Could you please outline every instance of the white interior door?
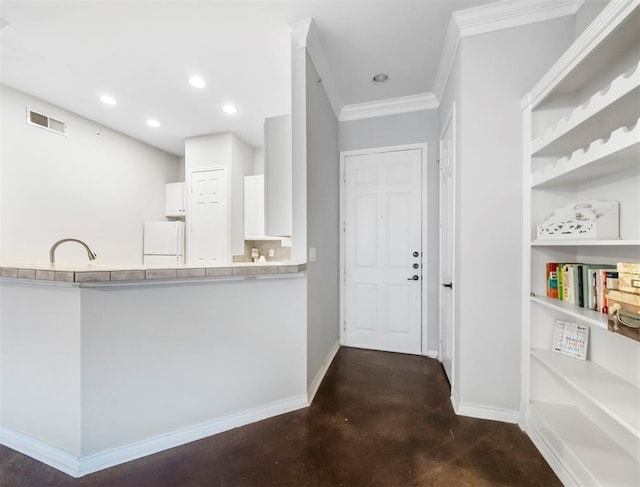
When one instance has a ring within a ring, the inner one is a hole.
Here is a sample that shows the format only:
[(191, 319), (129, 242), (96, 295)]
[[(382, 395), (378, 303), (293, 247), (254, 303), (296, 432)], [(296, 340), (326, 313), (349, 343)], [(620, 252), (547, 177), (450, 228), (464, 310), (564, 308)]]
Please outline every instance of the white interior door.
[(205, 265), (227, 263), (229, 259), (228, 191), (227, 171), (224, 167), (191, 171), (190, 188), (191, 201), (188, 216), (189, 233), (188, 238), (188, 264)]
[(343, 339), (345, 345), (357, 347), (415, 354), (421, 354), (421, 297), (422, 275), (421, 229), (421, 149), (386, 152), (345, 156), (344, 214), (345, 218), (344, 240), (345, 300), (343, 309), (345, 321)]
[(455, 104), (452, 113), (445, 125), (440, 140), (440, 270), (440, 331), (439, 356), (450, 383), (453, 387), (453, 382), (454, 292), (453, 282), (454, 270), (454, 233), (455, 187), (454, 171), (455, 165)]

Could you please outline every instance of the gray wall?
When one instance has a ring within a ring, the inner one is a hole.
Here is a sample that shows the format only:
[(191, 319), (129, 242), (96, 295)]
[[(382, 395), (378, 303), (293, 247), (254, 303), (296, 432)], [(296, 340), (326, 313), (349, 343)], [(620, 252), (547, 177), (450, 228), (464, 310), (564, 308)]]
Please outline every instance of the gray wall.
[(343, 122), (339, 125), (340, 151), (354, 150), (407, 144), (428, 143), (427, 173), (428, 181), (427, 200), (428, 214), (423, 217), (423, 224), (427, 224), (428, 240), (427, 247), (428, 251), (426, 275), (427, 288), (428, 350), (423, 350), (424, 354), (434, 355), (438, 351), (439, 331), (438, 300), (439, 233), (438, 229), (439, 209), (439, 174), (438, 165), (439, 115), (438, 110), (423, 110), (401, 114)]
[(306, 70), (307, 136), (307, 246), (316, 248), (317, 262), (308, 262), (307, 283), (307, 304), (308, 308), (307, 329), (307, 387), (311, 385), (329, 352), (339, 339), (339, 176), (338, 123), (322, 84), (315, 81), (320, 79), (311, 60), (307, 55)]
[(458, 63), (441, 104), (442, 122), (449, 113), (454, 99), (457, 105), (456, 230), (455, 315), (456, 353), (454, 360), (456, 388), (460, 405), (473, 415), (481, 415), (489, 411), (516, 419), (520, 398), (520, 331), (521, 299), (524, 285), (521, 281), (522, 219), (522, 123), (521, 98), (556, 60), (573, 40), (574, 25), (572, 16), (462, 39), (458, 51)]

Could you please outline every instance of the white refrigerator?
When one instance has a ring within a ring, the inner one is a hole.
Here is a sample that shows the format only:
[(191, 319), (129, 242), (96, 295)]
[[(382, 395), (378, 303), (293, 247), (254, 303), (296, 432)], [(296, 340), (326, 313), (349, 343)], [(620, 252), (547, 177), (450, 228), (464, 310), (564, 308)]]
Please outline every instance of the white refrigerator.
[(175, 266), (184, 263), (185, 233), (185, 223), (180, 221), (168, 221), (164, 222), (144, 222), (143, 249), (143, 264), (153, 266)]

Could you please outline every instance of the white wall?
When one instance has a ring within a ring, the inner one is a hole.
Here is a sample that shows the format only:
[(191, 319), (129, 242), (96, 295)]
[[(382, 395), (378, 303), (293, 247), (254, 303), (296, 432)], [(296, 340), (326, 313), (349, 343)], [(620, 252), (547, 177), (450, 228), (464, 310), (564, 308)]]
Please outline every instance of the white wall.
[(17, 282), (0, 284), (0, 333), (2, 337), (0, 344), (0, 379), (2, 403), (0, 425), (60, 448), (77, 455), (81, 454), (81, 356), (80, 352), (81, 332), (79, 290), (68, 287), (23, 284)]
[(317, 261), (308, 263), (307, 282), (307, 337), (307, 380), (308, 387), (313, 383), (328, 354), (339, 340), (339, 174), (338, 122), (322, 84), (315, 83), (319, 77), (311, 59), (307, 55), (306, 70), (307, 139), (307, 245), (316, 249)]
[[(142, 262), (142, 229), (144, 220), (164, 220), (164, 183), (178, 180), (178, 158), (38, 99), (5, 86), (0, 86), (2, 101), (2, 134), (0, 196), (1, 257), (3, 262), (43, 263), (49, 262), (49, 248), (58, 238), (73, 237), (86, 241), (97, 254), (100, 262), (108, 264), (134, 264)], [(26, 123), (26, 107), (66, 122), (68, 126), (68, 136), (62, 136)], [(63, 244), (56, 253), (56, 262), (87, 262), (87, 253), (77, 244)]]
[[(188, 441), (306, 405), (306, 290), (303, 276), (273, 278), (92, 288), (65, 287), (60, 285), (13, 282), (0, 283), (4, 295), (0, 305), (0, 329), (3, 335), (1, 368), (3, 405), (0, 425), (80, 458), (168, 434), (145, 448), (176, 446), (175, 441)], [(134, 452), (152, 453), (143, 447), (135, 447)], [(106, 457), (123, 461), (127, 454)], [(43, 460), (56, 462), (55, 454)]]
[(259, 279), (132, 288), (82, 289), (83, 413), (82, 452), (86, 455), (150, 437), (292, 399), (306, 397), (306, 365), (305, 287), (300, 285), (303, 277)]
[(398, 145), (428, 143), (427, 170), (428, 189), (426, 194), (428, 213), (423, 218), (423, 224), (427, 226), (428, 239), (425, 278), (427, 283), (428, 349), (422, 352), (433, 356), (438, 351), (439, 329), (438, 302), (439, 296), (438, 282), (439, 254), (439, 175), (438, 163), (439, 129), (440, 123), (438, 110), (423, 110), (401, 114), (343, 122), (339, 123), (339, 135), (340, 151), (356, 150)]
[(212, 167), (217, 166), (228, 167), (231, 156), (231, 141), (232, 135), (229, 131), (225, 133), (215, 134), (187, 138), (185, 141), (185, 170), (187, 175), (193, 168)]
[(573, 39), (574, 26), (572, 17), (564, 18), (461, 39), (455, 64), (440, 110), (442, 121), (448, 116), (454, 99), (458, 108), (457, 167), (456, 275), (454, 280), (456, 305), (456, 334), (455, 381), (461, 407), (472, 415), (492, 414), (497, 411), (517, 418), (520, 394), (520, 302), (523, 284), (518, 270), (521, 266), (522, 160), (522, 115), (520, 105), (521, 98), (560, 55)]
[(255, 148), (253, 156), (253, 174), (258, 175), (264, 174), (264, 148)]
[(253, 174), (254, 166), (254, 148), (248, 144), (234, 133), (231, 139), (231, 185), (230, 189), (231, 209), (230, 216), (231, 250), (232, 255), (244, 255), (245, 250), (244, 245), (244, 176)]

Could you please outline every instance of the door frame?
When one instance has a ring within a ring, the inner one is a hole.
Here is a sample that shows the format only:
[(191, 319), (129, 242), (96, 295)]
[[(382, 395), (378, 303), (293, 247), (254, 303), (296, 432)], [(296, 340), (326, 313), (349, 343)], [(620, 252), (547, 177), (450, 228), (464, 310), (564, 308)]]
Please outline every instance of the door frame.
[(421, 355), (426, 356), (429, 350), (428, 341), (428, 296), (429, 280), (424, 277), (429, 275), (428, 270), (429, 253), (428, 248), (428, 192), (428, 143), (410, 144), (344, 151), (340, 151), (340, 185), (339, 192), (340, 208), (339, 251), (340, 263), (339, 294), (340, 298), (339, 321), (339, 336), (340, 344), (344, 346), (346, 291), (345, 227), (346, 207), (345, 197), (346, 169), (346, 158), (350, 156), (363, 155), (419, 149), (421, 153), (421, 226), (422, 267), (421, 306)]
[(452, 396), (456, 395), (455, 382), (456, 365), (455, 338), (456, 334), (455, 319), (456, 291), (457, 287), (455, 283), (456, 269), (455, 249), (456, 243), (456, 154), (456, 140), (457, 136), (456, 119), (456, 103), (453, 101), (451, 109), (441, 129), (439, 137), (439, 157), (438, 161), (439, 171), (439, 215), (438, 226), (439, 230), (438, 239), (439, 252), (438, 265), (438, 320), (439, 324), (438, 351), (441, 363), (443, 356), (441, 346), (441, 341), (443, 324), (441, 319), (443, 283), (442, 280), (442, 232), (441, 227), (442, 221), (442, 208), (440, 199), (442, 194), (441, 188), (442, 182), (442, 171), (441, 167), (442, 151), (442, 141), (445, 133), (450, 126), (453, 131), (453, 146), (451, 150), (452, 157), (451, 164), (452, 196), (452, 206), (451, 210), (452, 220), (451, 238), (453, 247), (453, 255), (451, 266), (452, 281), (454, 285), (451, 290), (451, 296), (452, 306), (450, 319), (452, 324), (450, 340), (451, 340), (451, 369), (450, 386)]

